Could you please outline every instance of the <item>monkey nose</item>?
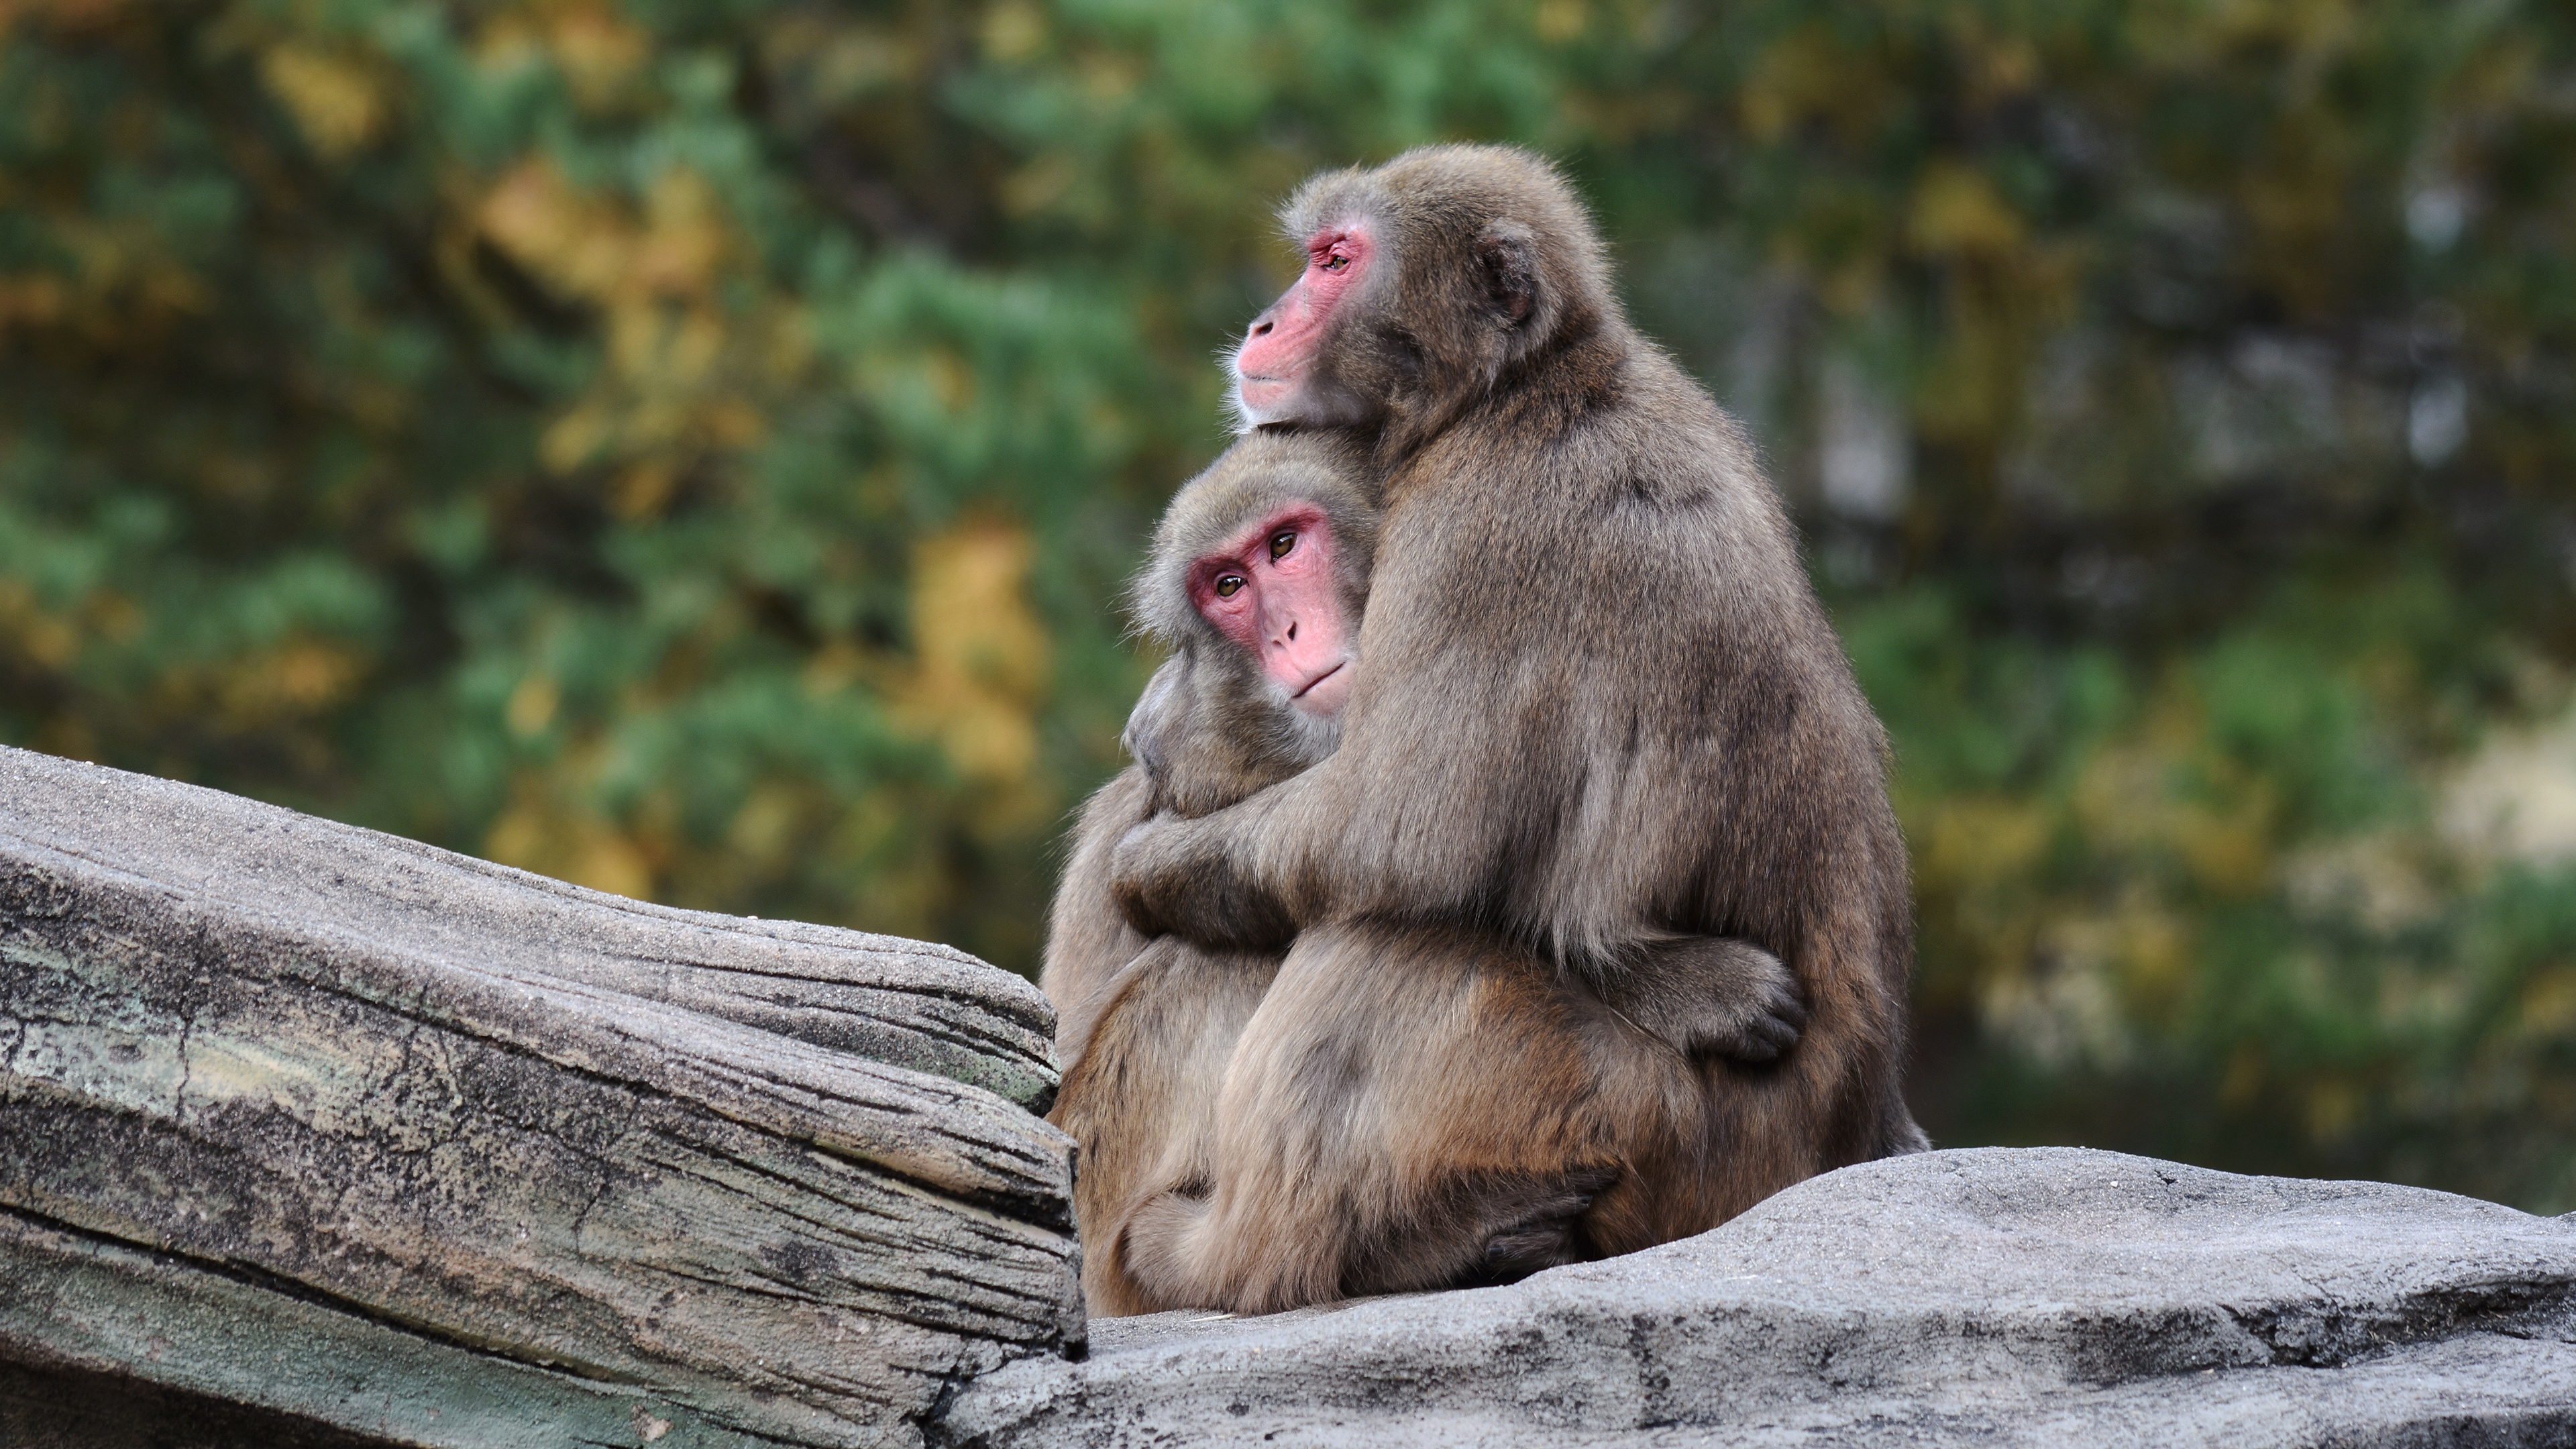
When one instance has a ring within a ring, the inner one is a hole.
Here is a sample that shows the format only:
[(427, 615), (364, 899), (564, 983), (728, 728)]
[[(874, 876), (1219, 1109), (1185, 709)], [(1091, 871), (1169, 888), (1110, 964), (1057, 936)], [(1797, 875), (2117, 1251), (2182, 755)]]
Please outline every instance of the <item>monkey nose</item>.
[(1248, 336), (1256, 338), (1266, 335), (1273, 330), (1273, 323), (1267, 320), (1257, 320), (1249, 329)]

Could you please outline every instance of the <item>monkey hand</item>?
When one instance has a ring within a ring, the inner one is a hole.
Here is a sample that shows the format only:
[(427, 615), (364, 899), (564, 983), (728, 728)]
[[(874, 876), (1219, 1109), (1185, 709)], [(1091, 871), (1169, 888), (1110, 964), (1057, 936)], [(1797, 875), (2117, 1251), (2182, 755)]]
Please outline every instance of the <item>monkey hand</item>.
[(1774, 1061), (1789, 1052), (1801, 1035), (1809, 1013), (1794, 972), (1776, 956), (1740, 939), (1717, 937), (1675, 937), (1651, 942), (1638, 962), (1603, 993), (1606, 1002), (1637, 1025), (1689, 1056), (1715, 1056), (1755, 1064)]
[(1128, 828), (1113, 846), (1110, 861), (1110, 895), (1135, 929), (1151, 937), (1166, 934), (1172, 926), (1162, 908), (1171, 892), (1168, 876), (1178, 842), (1165, 838), (1184, 828), (1175, 816), (1156, 813)]
[(1297, 930), (1282, 904), (1238, 866), (1221, 831), (1233, 810), (1191, 820), (1160, 813), (1130, 828), (1112, 851), (1110, 894), (1136, 930), (1151, 935), (1173, 934), (1213, 950), (1284, 951)]

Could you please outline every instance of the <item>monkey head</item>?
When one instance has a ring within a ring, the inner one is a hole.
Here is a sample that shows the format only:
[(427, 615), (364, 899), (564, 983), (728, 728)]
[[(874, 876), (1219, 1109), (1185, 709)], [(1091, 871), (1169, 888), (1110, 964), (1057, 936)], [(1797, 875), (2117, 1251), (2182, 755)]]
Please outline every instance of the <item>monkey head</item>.
[(1192, 815), (1196, 795), (1238, 797), (1322, 759), (1338, 741), (1340, 712), (1349, 699), (1357, 667), (1358, 627), (1374, 553), (1377, 511), (1344, 445), (1318, 435), (1267, 433), (1244, 438), (1175, 496), (1130, 596), (1139, 629), (1174, 650), (1138, 704), (1125, 734), (1128, 747), (1178, 812)]
[(1524, 150), (1499, 146), (1445, 145), (1411, 150), (1376, 168), (1323, 173), (1307, 182), (1281, 211), (1284, 230), (1306, 259), (1303, 274), (1252, 325), (1229, 359), (1235, 412), (1242, 430), (1271, 425), (1362, 428), (1397, 415), (1434, 416), (1492, 388), (1510, 370), (1616, 315), (1610, 305), (1601, 248), (1584, 208), (1549, 162)]

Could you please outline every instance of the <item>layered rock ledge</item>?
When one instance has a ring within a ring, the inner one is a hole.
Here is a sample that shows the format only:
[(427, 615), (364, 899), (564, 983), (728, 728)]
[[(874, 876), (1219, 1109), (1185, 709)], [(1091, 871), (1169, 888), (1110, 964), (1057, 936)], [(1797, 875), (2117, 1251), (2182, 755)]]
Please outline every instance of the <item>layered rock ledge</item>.
[(384, 1443), (549, 1449), (575, 1444), (832, 1446), (910, 1443), (955, 1386), (1016, 1356), (1079, 1350), (1084, 1328), (1069, 1207), (1071, 1142), (1034, 1116), (1053, 1092), (1052, 1011), (1029, 983), (946, 948), (825, 928), (727, 918), (641, 904), (204, 790), (0, 748), (0, 1444), (33, 1445)]

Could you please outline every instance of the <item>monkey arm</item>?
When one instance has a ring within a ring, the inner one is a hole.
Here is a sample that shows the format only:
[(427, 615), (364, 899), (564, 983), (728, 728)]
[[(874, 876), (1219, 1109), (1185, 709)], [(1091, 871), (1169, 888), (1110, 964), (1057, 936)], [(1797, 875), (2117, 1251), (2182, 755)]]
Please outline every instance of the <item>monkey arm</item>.
[(1122, 971), (1148, 944), (1147, 938), (1133, 929), (1113, 901), (1110, 889), (1111, 856), (1118, 842), (1131, 827), (1148, 817), (1152, 802), (1152, 787), (1143, 769), (1133, 766), (1102, 786), (1084, 806), (1075, 833), (1075, 844), (1052, 905), (1039, 985), (1057, 1011), (1057, 1050), (1060, 1061), (1068, 1070), (1079, 1056)]
[[(1355, 718), (1339, 752), (1311, 768), (1227, 807), (1192, 819), (1161, 814), (1127, 832), (1110, 859), (1112, 894), (1135, 928), (1149, 934), (1171, 933), (1213, 949), (1272, 950), (1283, 948), (1301, 928), (1350, 916), (1475, 919), (1500, 886), (1497, 874), (1512, 857), (1493, 842), (1508, 838), (1508, 824), (1492, 818), (1491, 789), (1479, 788), (1468, 772), (1511, 753), (1501, 742), (1471, 740), (1459, 757), (1424, 768), (1420, 752), (1383, 749), (1362, 718)], [(1381, 695), (1416, 713), (1430, 707), (1389, 689)]]
[(1160, 814), (1128, 830), (1110, 858), (1111, 894), (1133, 927), (1149, 935), (1172, 934), (1207, 948), (1266, 951), (1286, 949), (1299, 926), (1285, 902), (1238, 847), (1277, 811), (1284, 785), (1265, 790), (1232, 807), (1192, 819)]

